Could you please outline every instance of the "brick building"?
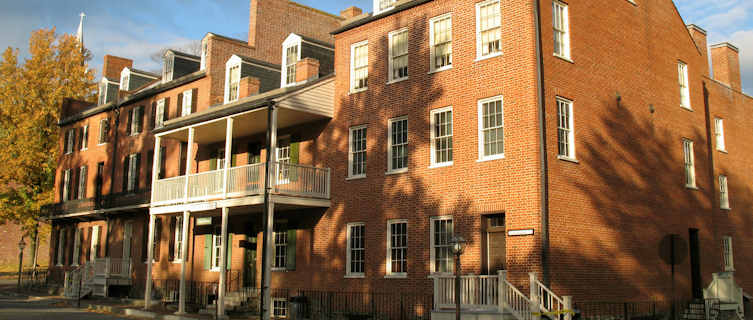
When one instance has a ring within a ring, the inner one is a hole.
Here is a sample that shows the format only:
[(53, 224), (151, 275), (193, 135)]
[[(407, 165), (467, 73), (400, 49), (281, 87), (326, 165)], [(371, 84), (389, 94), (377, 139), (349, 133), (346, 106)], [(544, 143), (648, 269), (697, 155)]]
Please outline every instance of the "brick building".
[[(753, 278), (742, 271), (750, 262), (753, 239), (749, 153), (753, 121), (746, 112), (753, 98), (741, 92), (738, 49), (728, 42), (707, 47), (705, 30), (685, 24), (671, 1), (540, 1), (374, 0), (374, 14), (349, 7), (338, 18), (291, 2), (252, 1), (248, 44), (208, 33), (201, 58), (168, 51), (162, 79), (134, 92), (120, 90), (98, 106), (65, 105), (60, 148), (64, 151), (56, 178), (61, 201), (53, 215), (52, 260), (66, 267), (87, 248), (97, 257), (126, 257), (149, 264), (131, 263), (135, 280), (112, 284), (144, 289), (148, 298), (164, 279), (218, 282), (220, 301), (225, 292), (261, 286), (270, 278), (272, 288), (433, 293), (433, 306), (413, 306), (414, 314), (443, 319), (452, 305), (453, 235), (470, 240), (461, 259), (462, 273), (481, 275), (468, 277), (464, 303), (487, 314), (501, 312), (524, 320), (529, 310), (503, 300), (518, 297), (502, 293), (515, 286), (547, 313), (569, 309), (571, 301), (643, 301), (718, 297), (719, 282), (736, 283), (741, 292), (726, 297), (742, 314), (743, 292), (753, 292)], [(86, 124), (110, 123), (118, 119), (102, 145), (81, 146), (74, 137), (87, 135)], [(128, 60), (106, 56), (103, 87), (123, 77), (123, 68), (137, 76)], [(262, 273), (263, 239), (268, 239), (271, 274)], [(287, 312), (287, 302), (274, 298), (270, 312), (280, 316)], [(88, 190), (81, 198), (73, 186)], [(103, 174), (92, 174), (100, 161)]]

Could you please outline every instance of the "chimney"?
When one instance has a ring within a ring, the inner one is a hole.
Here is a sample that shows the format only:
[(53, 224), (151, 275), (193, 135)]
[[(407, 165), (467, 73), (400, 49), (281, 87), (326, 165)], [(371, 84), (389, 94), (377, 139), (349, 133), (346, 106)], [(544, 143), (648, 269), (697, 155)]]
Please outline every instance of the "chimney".
[(320, 64), (318, 60), (311, 58), (307, 57), (300, 60), (296, 65), (296, 83), (304, 82), (310, 80), (314, 80), (319, 78), (319, 72)]
[[(705, 29), (693, 24), (689, 24), (691, 25), (687, 25), (688, 30), (693, 40), (700, 51), (702, 55), (703, 59), (707, 64), (708, 58), (708, 52), (707, 33)], [(708, 65), (705, 66), (706, 73), (709, 70)]]
[(102, 76), (110, 80), (115, 82), (119, 82), (121, 73), (123, 69), (127, 67), (132, 68), (133, 64), (132, 60), (120, 57), (109, 55), (105, 55), (104, 58)]
[(712, 62), (714, 79), (723, 83), (738, 91), (741, 91), (741, 77), (739, 55), (739, 49), (733, 45), (727, 42), (722, 43), (711, 46), (711, 58)]
[(360, 8), (353, 6), (347, 8), (340, 12), (340, 16), (347, 20), (360, 15), (364, 12)]
[(249, 76), (241, 79), (239, 85), (239, 99), (240, 99), (261, 93), (260, 92), (260, 81), (258, 78)]

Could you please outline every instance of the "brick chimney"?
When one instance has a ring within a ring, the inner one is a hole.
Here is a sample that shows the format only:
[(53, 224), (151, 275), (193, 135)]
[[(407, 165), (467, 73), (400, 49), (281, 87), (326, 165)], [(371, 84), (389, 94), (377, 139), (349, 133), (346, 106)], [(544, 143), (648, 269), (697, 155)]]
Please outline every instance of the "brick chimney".
[(127, 67), (132, 68), (134, 62), (130, 59), (109, 55), (105, 55), (104, 58), (103, 69), (102, 76), (112, 81), (116, 82), (120, 82), (120, 75), (123, 69)]
[[(693, 24), (689, 24), (691, 25), (687, 25), (688, 30), (690, 34), (696, 45), (700, 51), (703, 57), (703, 61), (708, 61), (708, 52), (707, 33), (705, 29)], [(710, 69), (706, 66), (706, 73)]]
[(239, 85), (239, 99), (240, 99), (261, 93), (260, 92), (260, 81), (258, 78), (249, 76), (241, 79)]
[(319, 61), (315, 59), (307, 57), (300, 60), (296, 65), (296, 82), (298, 83), (310, 80), (318, 79), (319, 75), (319, 71), (320, 65)]
[(353, 6), (352, 6), (345, 9), (340, 12), (340, 16), (347, 20), (360, 15), (363, 13), (363, 10), (357, 7)]
[(739, 55), (739, 49), (733, 45), (727, 42), (722, 43), (711, 46), (711, 58), (712, 62), (714, 79), (723, 83), (738, 91), (741, 90), (741, 77)]

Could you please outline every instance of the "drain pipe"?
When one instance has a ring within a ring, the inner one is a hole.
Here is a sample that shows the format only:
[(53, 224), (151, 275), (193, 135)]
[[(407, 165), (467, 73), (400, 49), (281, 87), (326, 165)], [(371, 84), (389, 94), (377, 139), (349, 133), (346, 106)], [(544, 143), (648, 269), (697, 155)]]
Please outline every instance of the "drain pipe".
[(539, 0), (534, 0), (533, 2), (536, 38), (537, 79), (538, 93), (538, 105), (539, 111), (538, 116), (540, 148), (540, 175), (541, 185), (540, 189), (541, 207), (541, 223), (540, 227), (541, 231), (541, 255), (542, 275), (541, 280), (545, 285), (550, 286), (549, 256), (549, 217), (548, 194), (548, 170), (545, 117), (546, 113), (544, 94), (545, 91), (543, 74), (544, 70), (541, 30), (541, 14)]

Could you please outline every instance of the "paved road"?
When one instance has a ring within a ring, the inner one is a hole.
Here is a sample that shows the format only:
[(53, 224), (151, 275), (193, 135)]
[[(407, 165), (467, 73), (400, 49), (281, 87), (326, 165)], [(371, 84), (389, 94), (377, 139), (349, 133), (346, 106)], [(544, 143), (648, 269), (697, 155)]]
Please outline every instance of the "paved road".
[(119, 319), (127, 319), (125, 318), (86, 312), (75, 308), (55, 307), (61, 300), (51, 299), (28, 299), (24, 297), (16, 297), (4, 292), (0, 292), (0, 319), (25, 320), (39, 320), (43, 319), (66, 320), (96, 320)]

